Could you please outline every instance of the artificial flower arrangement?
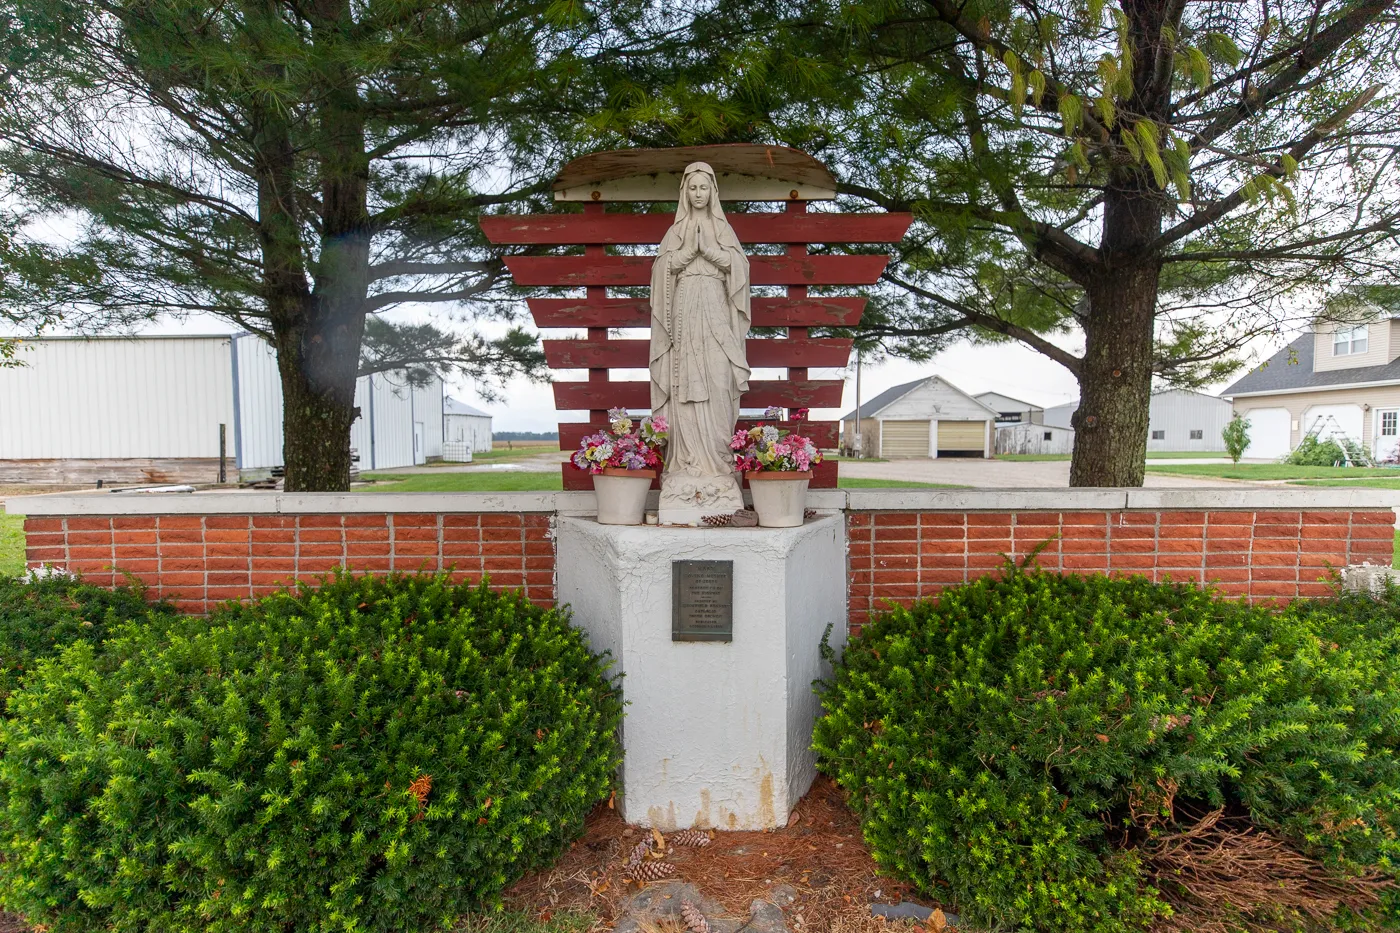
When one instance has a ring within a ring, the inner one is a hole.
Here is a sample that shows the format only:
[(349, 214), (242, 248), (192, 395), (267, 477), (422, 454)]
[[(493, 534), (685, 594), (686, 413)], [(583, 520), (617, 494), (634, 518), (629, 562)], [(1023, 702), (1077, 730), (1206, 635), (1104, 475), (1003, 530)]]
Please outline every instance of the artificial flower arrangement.
[(600, 474), (609, 469), (634, 471), (643, 470), (658, 470), (664, 465), (660, 450), (666, 443), (668, 426), (664, 416), (648, 416), (635, 423), (624, 408), (609, 410), (609, 428), (583, 438), (578, 449), (570, 460), (574, 467), (592, 474)]
[[(737, 469), (745, 473), (778, 472), (807, 472), (823, 460), (822, 454), (810, 439), (779, 428), (771, 424), (759, 424), (745, 431), (737, 431), (731, 441)], [(782, 420), (782, 410), (773, 406), (765, 411), (765, 420)], [(803, 417), (807, 413), (801, 409)]]

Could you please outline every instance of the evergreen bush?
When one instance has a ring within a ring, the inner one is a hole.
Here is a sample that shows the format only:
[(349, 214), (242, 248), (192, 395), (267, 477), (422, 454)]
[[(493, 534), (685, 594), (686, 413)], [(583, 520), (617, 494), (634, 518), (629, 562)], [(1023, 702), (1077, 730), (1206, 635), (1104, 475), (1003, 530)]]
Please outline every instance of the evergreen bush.
[(162, 629), (176, 618), (175, 610), (167, 603), (147, 601), (145, 592), (138, 588), (106, 589), (83, 584), (77, 579), (62, 574), (38, 578), (16, 578), (0, 576), (0, 710), (22, 679), (41, 659), (53, 656), (69, 645), (80, 641), (99, 646), (110, 632), (122, 622), (142, 619)]
[(606, 796), (619, 755), (615, 737), (622, 704), (604, 659), (590, 654), (582, 638), (557, 612), (481, 588), (454, 587), (442, 576), (372, 578), (341, 575), (309, 588), (219, 610), (209, 621), (160, 633), (129, 626), (107, 641), (102, 658), (83, 642), (43, 665), (12, 699), (12, 719), (0, 726), (0, 896), (5, 906), (54, 931), (279, 931), (426, 931), (449, 924), (468, 909), (490, 902), (510, 880), (555, 856), (578, 831), (589, 808)]
[[(1136, 929), (1392, 929), (1400, 788), (1395, 752), (1400, 736), (1400, 599), (1299, 602), (1283, 612), (1239, 604), (1192, 587), (1118, 578), (1065, 576), (1009, 569), (1005, 576), (943, 591), (939, 600), (885, 613), (848, 646), (832, 681), (821, 688), (826, 710), (814, 737), (822, 768), (848, 791), (878, 863), (933, 896), (954, 900), (971, 921), (991, 929), (1106, 933)], [(1231, 877), (1243, 862), (1207, 864), (1212, 855), (1249, 848), (1263, 875)], [(1184, 873), (1183, 852), (1198, 860)]]

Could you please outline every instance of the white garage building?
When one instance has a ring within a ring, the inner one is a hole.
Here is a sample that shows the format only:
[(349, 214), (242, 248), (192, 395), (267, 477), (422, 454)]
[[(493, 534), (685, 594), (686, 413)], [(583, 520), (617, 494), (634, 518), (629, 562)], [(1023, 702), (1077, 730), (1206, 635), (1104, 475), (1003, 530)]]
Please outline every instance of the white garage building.
[[(282, 465), (282, 393), (273, 349), (254, 334), (37, 339), (24, 341), (19, 367), (0, 371), (0, 481), (69, 483), (212, 482), (218, 479), (221, 427), (227, 480), (264, 476)], [(360, 470), (409, 465), (442, 455), (442, 383), (412, 389), (394, 372), (359, 378), (355, 398), (362, 415), (352, 427), (352, 446), (358, 452)]]
[(1265, 363), (1253, 369), (1221, 394), (1233, 400), (1233, 409), (1248, 420), (1250, 442), (1245, 457), (1274, 459), (1285, 456), (1310, 433), (1323, 437), (1345, 438), (1367, 449), (1378, 462), (1400, 460), (1400, 322), (1382, 314), (1365, 323), (1344, 325), (1321, 323), (1286, 346)]
[(484, 453), (492, 450), (493, 431), (491, 415), (451, 397), (445, 397), (443, 403), (444, 459), (456, 462), (470, 461), (473, 453)]
[[(993, 433), (998, 412), (940, 377), (933, 376), (888, 389), (859, 407), (863, 456), (896, 459), (948, 457), (991, 457), (993, 450)], [(854, 450), (857, 411), (853, 410), (842, 418), (842, 447), (848, 450)]]

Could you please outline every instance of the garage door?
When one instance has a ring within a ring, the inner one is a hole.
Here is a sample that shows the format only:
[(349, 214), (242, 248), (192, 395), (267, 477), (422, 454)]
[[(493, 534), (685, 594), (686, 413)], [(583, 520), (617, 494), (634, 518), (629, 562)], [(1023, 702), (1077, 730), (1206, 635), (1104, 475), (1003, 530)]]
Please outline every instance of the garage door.
[(986, 421), (949, 421), (939, 420), (938, 425), (938, 451), (975, 451), (981, 454), (985, 449), (985, 441)]
[(930, 437), (930, 421), (893, 421), (887, 420), (882, 422), (881, 433), (881, 456), (885, 458), (928, 458), (930, 453), (929, 443)]
[(1246, 411), (1244, 416), (1248, 423), (1249, 444), (1244, 454), (1245, 458), (1275, 459), (1285, 456), (1291, 451), (1290, 435), (1291, 419), (1289, 411), (1283, 408), (1263, 408)]
[(1363, 415), (1360, 405), (1328, 405), (1312, 406), (1305, 411), (1301, 427), (1304, 433), (1316, 432), (1321, 439), (1335, 438), (1340, 439), (1345, 438), (1355, 442), (1361, 442), (1363, 438)]

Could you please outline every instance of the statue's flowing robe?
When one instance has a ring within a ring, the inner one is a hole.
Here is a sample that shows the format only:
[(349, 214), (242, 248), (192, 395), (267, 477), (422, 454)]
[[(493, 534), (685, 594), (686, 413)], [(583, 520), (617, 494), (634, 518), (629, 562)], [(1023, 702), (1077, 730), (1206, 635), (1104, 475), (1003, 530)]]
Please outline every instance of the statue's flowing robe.
[(729, 268), (722, 271), (699, 254), (682, 270), (673, 270), (673, 262), (685, 249), (685, 220), (673, 224), (661, 242), (651, 276), (651, 329), (650, 362), (652, 412), (666, 417), (670, 427), (664, 473), (704, 477), (733, 476), (735, 463), (729, 445), (738, 418), (741, 394), (748, 389), (750, 370), (746, 360), (745, 343), (751, 324), (749, 263), (731, 227), (722, 218), (700, 215), (699, 222), (708, 225), (720, 250), (729, 258)]

